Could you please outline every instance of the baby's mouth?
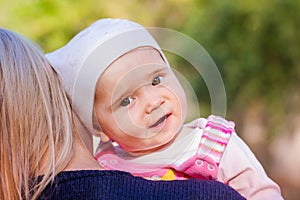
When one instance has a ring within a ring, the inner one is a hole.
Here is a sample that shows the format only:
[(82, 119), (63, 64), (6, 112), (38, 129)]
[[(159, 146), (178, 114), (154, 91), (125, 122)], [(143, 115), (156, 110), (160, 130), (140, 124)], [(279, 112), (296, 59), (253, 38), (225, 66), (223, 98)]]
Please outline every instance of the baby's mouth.
[(148, 128), (152, 128), (158, 126), (162, 123), (166, 121), (165, 120), (172, 114), (167, 114), (165, 115), (159, 119), (153, 124)]

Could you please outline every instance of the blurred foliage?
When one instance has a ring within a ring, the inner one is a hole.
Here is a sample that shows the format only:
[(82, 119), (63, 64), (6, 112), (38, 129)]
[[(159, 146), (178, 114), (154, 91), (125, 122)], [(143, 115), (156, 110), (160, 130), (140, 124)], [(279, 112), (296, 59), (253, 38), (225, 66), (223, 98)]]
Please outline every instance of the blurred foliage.
[[(300, 42), (299, 32), (300, 22), (300, 1), (294, 0), (267, 0), (261, 1), (243, 0), (225, 0), (221, 1), (213, 0), (208, 1), (202, 0), (133, 0), (129, 1), (115, 0), (106, 1), (100, 0), (16, 0), (12, 1), (6, 0), (0, 0), (0, 26), (20, 32), (35, 41), (47, 52), (62, 46), (78, 32), (96, 20), (105, 17), (127, 18), (148, 27), (164, 27), (179, 31), (198, 41), (212, 57), (220, 71), (225, 85), (228, 104), (228, 115), (238, 122), (249, 106), (256, 102), (262, 102), (263, 112), (269, 140), (273, 139), (278, 133), (278, 127), (286, 122), (291, 114), (299, 111), (300, 105), (299, 85), (300, 75), (300, 50), (299, 46)], [(209, 114), (210, 99), (205, 85), (201, 77), (192, 70), (185, 70), (188, 63), (183, 59), (170, 56), (175, 68), (182, 71), (193, 86), (198, 96), (200, 106), (205, 107), (200, 111), (205, 115)]]
[[(299, 111), (299, 92), (300, 65), (299, 67), (300, 50), (299, 46), (300, 42), (299, 32), (300, 22), (300, 1), (287, 0), (285, 1), (278, 0), (255, 1), (203, 1), (197, 0), (188, 10), (185, 23), (179, 29), (198, 41), (210, 54), (216, 63), (220, 70), (225, 84), (229, 110), (234, 107), (236, 107), (237, 112), (243, 112), (249, 104), (257, 99), (262, 100), (265, 105), (264, 111), (267, 118), (266, 126), (270, 126), (284, 122), (283, 118), (289, 111), (294, 112)], [(274, 129), (270, 129), (267, 137), (272, 138), (277, 134)], [(297, 97), (296, 102), (290, 99), (295, 94)], [(200, 93), (202, 93), (204, 88), (198, 87)], [(236, 115), (241, 115), (244, 113), (236, 113)]]

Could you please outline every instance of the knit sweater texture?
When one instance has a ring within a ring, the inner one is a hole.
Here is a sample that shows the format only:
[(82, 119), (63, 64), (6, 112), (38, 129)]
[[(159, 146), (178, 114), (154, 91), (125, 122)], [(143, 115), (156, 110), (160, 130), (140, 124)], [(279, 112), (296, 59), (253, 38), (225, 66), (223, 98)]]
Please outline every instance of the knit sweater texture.
[(73, 200), (201, 200), (238, 200), (245, 199), (234, 190), (228, 186), (216, 181), (200, 181), (195, 179), (191, 179), (182, 181), (151, 181), (139, 177), (135, 177), (126, 172), (105, 170), (101, 171), (93, 170), (84, 170), (80, 171), (69, 171), (58, 174), (53, 183), (47, 186), (39, 198), (42, 200), (50, 199)]

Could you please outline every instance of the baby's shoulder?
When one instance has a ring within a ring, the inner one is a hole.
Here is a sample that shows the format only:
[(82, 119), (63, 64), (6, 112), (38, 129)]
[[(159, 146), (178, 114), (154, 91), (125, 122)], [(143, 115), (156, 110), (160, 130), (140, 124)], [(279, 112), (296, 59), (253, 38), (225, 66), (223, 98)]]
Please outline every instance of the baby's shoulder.
[(184, 127), (195, 128), (205, 129), (206, 128), (217, 129), (222, 129), (223, 128), (234, 131), (235, 123), (232, 121), (228, 120), (221, 116), (213, 115), (211, 115), (206, 118), (198, 118), (189, 123), (185, 124)]
[(207, 120), (206, 127), (218, 128), (216, 127), (223, 128), (221, 127), (228, 129), (230, 129), (234, 130), (235, 124), (233, 121), (228, 120), (221, 116), (213, 115), (211, 115), (206, 118)]

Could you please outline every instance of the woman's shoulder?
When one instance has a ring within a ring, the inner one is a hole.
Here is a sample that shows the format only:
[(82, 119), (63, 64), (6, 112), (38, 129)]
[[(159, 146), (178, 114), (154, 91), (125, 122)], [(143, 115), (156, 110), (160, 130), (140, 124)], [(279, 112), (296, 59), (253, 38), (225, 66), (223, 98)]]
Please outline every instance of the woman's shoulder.
[(75, 171), (65, 171), (61, 172), (56, 176), (52, 185), (49, 185), (50, 189), (54, 184), (57, 187), (55, 188), (59, 187), (64, 184), (72, 184), (73, 188), (76, 184), (80, 184), (89, 185), (89, 183), (93, 183), (93, 184), (97, 183), (106, 182), (112, 182), (116, 179), (117, 180), (119, 179), (131, 177), (132, 175), (126, 172), (121, 171), (105, 170), (79, 170)]
[(101, 170), (80, 170), (76, 171), (64, 171), (59, 173), (55, 178), (53, 182), (46, 187), (38, 199), (70, 199), (68, 200), (75, 199), (105, 199), (105, 191), (109, 191), (111, 186), (116, 187), (111, 183), (118, 182), (117, 180), (132, 176), (128, 173), (119, 171)]
[(129, 173), (121, 171), (105, 170), (77, 170), (75, 171), (63, 171), (58, 174), (55, 179), (55, 182), (61, 182), (80, 179), (88, 180), (91, 177), (99, 177), (97, 178), (106, 177), (111, 177), (109, 178), (116, 176), (116, 177), (125, 176), (131, 176)]
[(209, 133), (213, 133), (213, 135), (219, 136), (223, 137), (224, 135), (226, 137), (231, 135), (234, 131), (235, 133), (235, 123), (232, 121), (228, 120), (221, 116), (213, 115), (211, 115), (206, 118), (198, 118), (184, 125), (184, 128), (189, 128), (194, 130), (196, 128), (204, 130), (204, 132)]
[(54, 182), (46, 187), (41, 196), (40, 199), (87, 199), (91, 200), (106, 199), (146, 199), (150, 200), (159, 199), (229, 199), (243, 199), (235, 190), (223, 184), (216, 181), (201, 181), (193, 179), (182, 181), (152, 181), (144, 179), (140, 177), (136, 177), (126, 172), (109, 170), (84, 170), (80, 171), (68, 171), (59, 173), (56, 177)]

